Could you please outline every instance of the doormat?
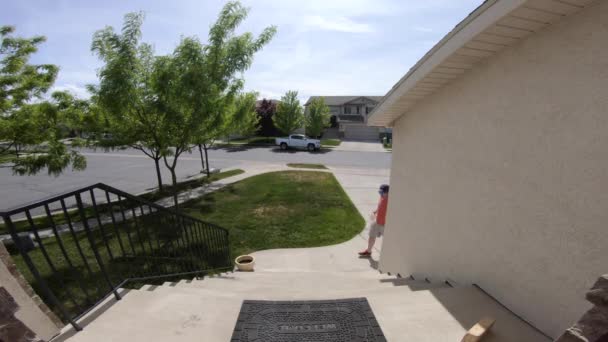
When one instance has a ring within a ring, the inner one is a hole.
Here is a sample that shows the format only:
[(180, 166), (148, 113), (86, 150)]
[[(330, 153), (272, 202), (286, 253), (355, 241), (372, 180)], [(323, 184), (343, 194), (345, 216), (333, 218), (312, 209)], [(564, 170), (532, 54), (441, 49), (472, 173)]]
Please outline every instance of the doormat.
[(378, 342), (386, 340), (369, 304), (366, 298), (313, 301), (269, 301), (245, 300), (242, 305), (240, 313), (230, 342), (291, 342), (295, 341), (336, 342)]

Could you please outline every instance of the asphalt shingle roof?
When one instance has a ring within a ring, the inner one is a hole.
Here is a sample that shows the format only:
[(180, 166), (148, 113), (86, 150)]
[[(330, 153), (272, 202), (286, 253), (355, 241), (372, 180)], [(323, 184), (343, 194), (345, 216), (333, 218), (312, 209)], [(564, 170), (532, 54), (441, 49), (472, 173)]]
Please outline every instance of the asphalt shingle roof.
[(305, 106), (309, 104), (312, 100), (316, 98), (323, 97), (326, 105), (331, 106), (337, 106), (342, 105), (346, 103), (361, 97), (367, 98), (372, 100), (378, 102), (384, 97), (382, 96), (373, 96), (360, 95), (356, 96), (311, 96), (305, 104)]

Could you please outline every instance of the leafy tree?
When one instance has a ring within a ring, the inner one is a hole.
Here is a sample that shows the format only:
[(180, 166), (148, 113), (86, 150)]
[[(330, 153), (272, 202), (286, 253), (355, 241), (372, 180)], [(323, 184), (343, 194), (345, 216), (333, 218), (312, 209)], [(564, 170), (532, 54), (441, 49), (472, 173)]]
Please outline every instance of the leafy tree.
[[(156, 78), (156, 96), (166, 116), (166, 120), (162, 121), (162, 129), (166, 134), (166, 143), (170, 148), (163, 156), (164, 163), (171, 173), (173, 184), (177, 183), (176, 170), (178, 159), (183, 152), (191, 150), (192, 144), (215, 139), (225, 134), (225, 128), (229, 119), (226, 114), (234, 104), (238, 93), (243, 88), (243, 80), (239, 77), (252, 63), (254, 54), (270, 41), (277, 30), (273, 27), (266, 28), (256, 39), (251, 33), (235, 34), (235, 30), (246, 17), (249, 11), (238, 2), (229, 2), (222, 9), (217, 20), (211, 28), (209, 34), (208, 45), (204, 45), (196, 38), (183, 38), (172, 55), (157, 59), (155, 66)], [(177, 207), (177, 194), (173, 196)]]
[(243, 136), (250, 136), (255, 134), (258, 129), (260, 119), (256, 111), (256, 100), (257, 94), (253, 92), (241, 94), (237, 97), (232, 110), (232, 114), (229, 119), (232, 124), (230, 129), (231, 133)]
[(10, 26), (2, 26), (0, 29), (0, 114), (4, 117), (9, 116), (23, 105), (35, 98), (40, 98), (53, 84), (56, 78), (58, 71), (58, 66), (47, 64), (36, 65), (28, 64), (30, 56), (37, 51), (38, 45), (47, 39), (42, 36), (38, 36), (31, 38), (23, 38), (11, 36), (15, 29)]
[(50, 100), (26, 106), (22, 110), (30, 113), (34, 138), (33, 142), (38, 143), (46, 142), (48, 148), (42, 153), (36, 153), (15, 159), (14, 172), (21, 175), (31, 175), (39, 173), (42, 169), (46, 168), (49, 175), (58, 175), (71, 164), (73, 170), (83, 170), (87, 167), (86, 159), (76, 149), (84, 145), (84, 141), (77, 139), (72, 140), (69, 147), (60, 140), (71, 130), (80, 130), (85, 116), (87, 116), (89, 107), (87, 101), (78, 99), (69, 93), (57, 91), (52, 94)]
[(303, 126), (304, 122), (303, 110), (298, 99), (298, 91), (288, 91), (281, 99), (281, 101), (278, 105), (273, 120), (276, 127), (285, 134), (290, 134)]
[(308, 107), (308, 112), (306, 116), (306, 133), (313, 137), (319, 137), (325, 128), (329, 125), (330, 119), (330, 111), (329, 107), (325, 103), (323, 97), (317, 97), (311, 101)]
[[(16, 159), (12, 170), (19, 175), (35, 174), (46, 168), (49, 174), (58, 175), (71, 164), (73, 170), (83, 170), (86, 166), (86, 159), (75, 150), (67, 146), (60, 140), (66, 131), (74, 129), (81, 121), (88, 108), (86, 101), (76, 99), (68, 93), (62, 92), (53, 93), (50, 100), (39, 102), (53, 84), (58, 72), (58, 67), (50, 64), (29, 64), (29, 58), (38, 50), (38, 45), (45, 41), (45, 37), (22, 38), (13, 36), (14, 27), (4, 26), (0, 28), (0, 141), (7, 143), (0, 148), (0, 153), (14, 150), (15, 156), (19, 157), (20, 150), (26, 145), (46, 144), (46, 151)], [(78, 147), (78, 140), (70, 146)]]
[(0, 140), (6, 143), (5, 147), (0, 147), (1, 151), (0, 152), (11, 152), (18, 158), (24, 146), (38, 144), (43, 142), (38, 127), (38, 120), (34, 106), (28, 105), (26, 106), (22, 106), (17, 110), (13, 111), (10, 116), (0, 117)]
[(0, 147), (0, 153), (13, 150), (17, 157), (23, 146), (41, 142), (36, 127), (36, 117), (34, 109), (28, 104), (34, 100), (40, 98), (54, 84), (58, 71), (58, 66), (46, 64), (40, 65), (33, 65), (28, 63), (30, 58), (38, 49), (38, 45), (44, 42), (46, 38), (42, 36), (38, 36), (30, 38), (13, 37), (14, 27), (9, 26), (1, 26), (0, 31), (0, 140), (6, 144)]
[(259, 123), (259, 118), (255, 110), (255, 105), (257, 93), (245, 93), (237, 95), (236, 99), (223, 111), (222, 115), (218, 117), (218, 121), (209, 127), (205, 127), (201, 132), (195, 135), (194, 142), (198, 147), (200, 155), (203, 170), (210, 176), (210, 171), (208, 153), (208, 149), (215, 143), (216, 139), (234, 134), (238, 134), (244, 136), (248, 136), (253, 134), (257, 131)]
[(273, 117), (276, 112), (276, 104), (272, 100), (262, 99), (258, 106), (256, 110), (260, 119), (259, 120), (259, 128), (257, 134), (261, 136), (266, 136), (266, 137), (279, 135), (278, 129), (274, 126)]
[(140, 42), (141, 36), (141, 28), (144, 18), (143, 13), (130, 13), (125, 15), (124, 22), (121, 32), (117, 33), (112, 27), (107, 27), (94, 33), (91, 50), (105, 63), (98, 73), (100, 80), (98, 87), (90, 87), (100, 108), (105, 114), (105, 129), (110, 132), (109, 138), (104, 139), (101, 144), (106, 147), (129, 146), (142, 152), (154, 161), (159, 191), (163, 188), (160, 162), (163, 154), (167, 149), (165, 134), (162, 129), (163, 123), (166, 119), (166, 113), (155, 92), (155, 72), (154, 67), (156, 62), (151, 45)]

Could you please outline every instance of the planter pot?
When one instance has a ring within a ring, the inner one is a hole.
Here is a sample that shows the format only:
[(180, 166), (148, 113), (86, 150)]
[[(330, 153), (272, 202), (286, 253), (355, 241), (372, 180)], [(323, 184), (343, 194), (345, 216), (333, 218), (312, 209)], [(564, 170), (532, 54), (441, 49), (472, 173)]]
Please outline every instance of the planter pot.
[(255, 259), (253, 256), (247, 255), (240, 255), (242, 256), (238, 256), (235, 260), (235, 263), (239, 271), (247, 272), (251, 272), (254, 271)]

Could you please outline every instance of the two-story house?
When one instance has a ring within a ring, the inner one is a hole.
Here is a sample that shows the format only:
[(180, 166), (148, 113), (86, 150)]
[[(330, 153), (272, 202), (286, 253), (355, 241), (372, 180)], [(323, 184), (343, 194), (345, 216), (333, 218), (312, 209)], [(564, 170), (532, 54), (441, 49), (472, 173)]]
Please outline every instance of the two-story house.
[[(367, 120), (369, 115), (382, 98), (382, 96), (323, 96), (326, 105), (330, 108), (332, 126), (338, 127), (340, 138), (359, 140), (379, 140), (379, 136), (380, 132), (386, 130), (383, 128), (367, 126)], [(308, 112), (308, 106), (312, 100), (322, 96), (311, 96), (305, 104), (306, 112)]]

